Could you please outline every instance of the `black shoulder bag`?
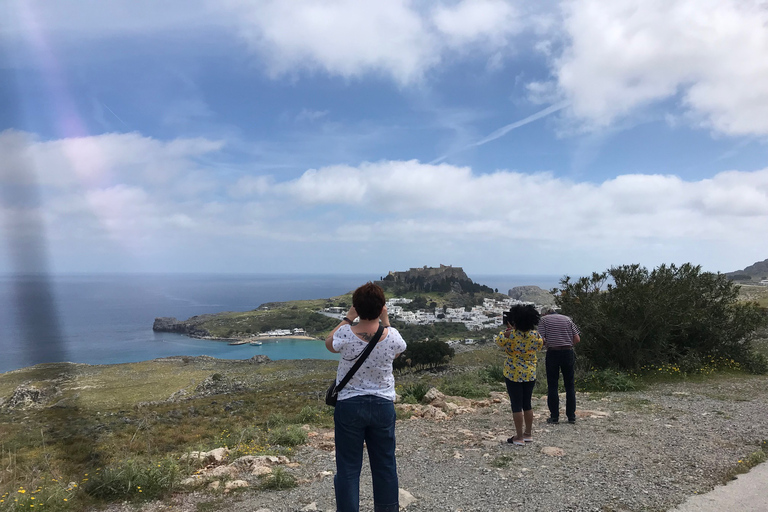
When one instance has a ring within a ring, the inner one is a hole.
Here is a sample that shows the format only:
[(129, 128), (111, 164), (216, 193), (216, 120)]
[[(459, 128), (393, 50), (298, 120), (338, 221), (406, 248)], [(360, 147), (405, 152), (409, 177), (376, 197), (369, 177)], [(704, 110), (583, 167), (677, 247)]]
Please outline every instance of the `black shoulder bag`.
[(335, 407), (338, 398), (338, 394), (346, 385), (362, 365), (380, 339), (385, 327), (380, 325), (374, 336), (368, 344), (353, 366), (339, 383), (337, 384), (335, 378), (326, 392), (325, 403), (330, 406)]

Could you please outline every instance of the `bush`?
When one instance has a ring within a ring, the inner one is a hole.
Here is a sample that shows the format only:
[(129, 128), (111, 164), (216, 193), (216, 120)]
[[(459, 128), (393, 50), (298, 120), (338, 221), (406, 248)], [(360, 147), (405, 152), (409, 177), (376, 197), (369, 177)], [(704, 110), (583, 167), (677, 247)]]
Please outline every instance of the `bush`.
[(173, 459), (166, 459), (158, 463), (148, 463), (142, 464), (132, 460), (125, 461), (115, 466), (106, 468), (92, 476), (83, 486), (83, 490), (94, 498), (105, 501), (143, 501), (161, 498), (169, 494), (173, 489), (178, 479), (180, 473), (178, 464)]
[(483, 377), (485, 382), (490, 383), (504, 382), (506, 378), (505, 379), (504, 373), (504, 369), (503, 365), (490, 365), (483, 369)]
[(268, 433), (267, 440), (270, 445), (278, 445), (286, 447), (291, 447), (301, 445), (305, 443), (307, 439), (307, 434), (301, 427), (294, 425), (290, 425), (288, 426), (281, 426), (271, 430)]
[(430, 388), (428, 384), (422, 382), (419, 382), (405, 386), (402, 390), (401, 398), (404, 403), (420, 403)]
[(579, 391), (616, 391), (620, 392), (633, 391), (637, 389), (637, 385), (634, 379), (626, 373), (613, 371), (613, 370), (604, 369), (591, 372), (576, 381), (576, 386)]
[(287, 419), (284, 414), (278, 412), (276, 413), (271, 413), (267, 418), (265, 422), (265, 427), (269, 429), (269, 428), (273, 428), (287, 424)]
[(433, 368), (448, 363), (455, 354), (455, 350), (446, 343), (435, 340), (420, 342), (413, 342), (409, 344), (406, 350), (398, 358), (393, 361), (393, 368), (397, 370), (408, 367), (417, 368)]
[(623, 370), (637, 370), (646, 365), (677, 364), (696, 358), (726, 358), (745, 363), (751, 358), (751, 334), (767, 321), (757, 304), (738, 302), (738, 287), (721, 274), (702, 272), (699, 266), (685, 264), (679, 267), (662, 265), (651, 271), (637, 265), (614, 267), (605, 272), (571, 282), (567, 276), (561, 280), (561, 288), (553, 290), (563, 314), (571, 316), (581, 331), (580, 355), (584, 355), (598, 368), (617, 368)]
[(325, 410), (328, 407), (322, 408), (311, 406), (304, 406), (298, 414), (296, 418), (299, 423), (305, 424), (309, 424), (316, 423), (320, 422), (325, 415)]
[(295, 477), (282, 468), (279, 467), (274, 469), (271, 474), (264, 478), (262, 485), (263, 489), (276, 490), (281, 490), (296, 487), (297, 483)]
[(753, 374), (759, 375), (763, 375), (768, 373), (768, 357), (760, 353), (752, 352), (744, 363), (744, 368), (749, 372)]

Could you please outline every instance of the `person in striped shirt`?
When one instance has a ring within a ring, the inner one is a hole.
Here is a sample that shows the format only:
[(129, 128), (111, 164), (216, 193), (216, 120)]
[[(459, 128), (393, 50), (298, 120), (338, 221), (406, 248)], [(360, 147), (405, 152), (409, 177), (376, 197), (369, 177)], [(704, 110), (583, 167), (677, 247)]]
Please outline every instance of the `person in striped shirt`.
[(580, 331), (570, 317), (557, 313), (550, 307), (539, 322), (538, 331), (544, 340), (547, 352), (545, 362), (548, 392), (547, 402), (551, 414), (546, 423), (555, 424), (559, 423), (559, 406), (558, 383), (560, 374), (562, 371), (566, 397), (566, 406), (565, 411), (569, 423), (576, 423), (576, 404), (574, 370), (575, 360), (574, 345), (580, 341)]

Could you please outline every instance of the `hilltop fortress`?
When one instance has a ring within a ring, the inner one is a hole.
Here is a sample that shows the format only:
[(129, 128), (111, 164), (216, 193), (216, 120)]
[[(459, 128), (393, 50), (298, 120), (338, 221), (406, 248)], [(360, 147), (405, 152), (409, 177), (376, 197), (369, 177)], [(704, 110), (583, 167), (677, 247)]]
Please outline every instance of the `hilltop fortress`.
[(430, 267), (412, 268), (406, 271), (390, 271), (387, 276), (375, 282), (387, 291), (400, 294), (411, 292), (436, 292), (461, 294), (466, 293), (493, 293), (492, 288), (474, 283), (461, 268), (442, 264), (438, 268)]
[(406, 271), (390, 271), (384, 281), (393, 282), (400, 282), (402, 283), (417, 279), (420, 277), (426, 281), (436, 281), (449, 278), (453, 278), (457, 280), (470, 280), (461, 267), (455, 267), (451, 265), (446, 265), (440, 264), (438, 268), (424, 266), (420, 268), (412, 268)]

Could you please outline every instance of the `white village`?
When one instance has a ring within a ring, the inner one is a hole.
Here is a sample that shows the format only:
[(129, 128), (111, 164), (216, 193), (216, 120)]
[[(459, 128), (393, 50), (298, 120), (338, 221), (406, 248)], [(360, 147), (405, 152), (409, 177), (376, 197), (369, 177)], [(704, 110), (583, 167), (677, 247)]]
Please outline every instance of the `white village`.
[[(490, 328), (499, 328), (502, 323), (502, 313), (509, 310), (515, 304), (536, 305), (531, 302), (526, 302), (511, 298), (505, 298), (500, 300), (489, 298), (485, 298), (482, 305), (475, 305), (468, 312), (464, 307), (452, 308), (448, 307), (442, 308), (438, 307), (428, 310), (421, 309), (414, 311), (407, 311), (402, 305), (412, 303), (412, 299), (398, 297), (387, 300), (386, 305), (390, 318), (410, 325), (430, 325), (441, 322), (458, 323), (463, 323), (469, 331), (478, 331)], [(348, 310), (343, 307), (327, 307), (321, 312), (326, 315), (341, 319)], [(468, 339), (464, 340), (449, 340), (449, 344), (457, 343), (461, 341), (467, 344), (472, 344), (473, 340)]]

